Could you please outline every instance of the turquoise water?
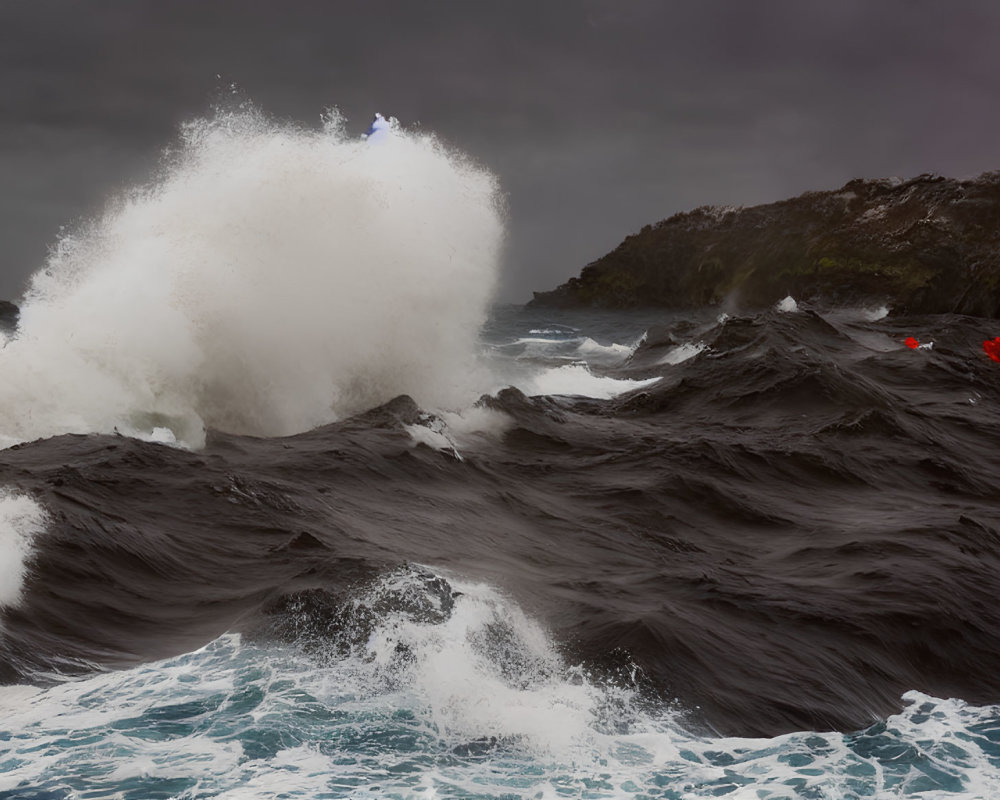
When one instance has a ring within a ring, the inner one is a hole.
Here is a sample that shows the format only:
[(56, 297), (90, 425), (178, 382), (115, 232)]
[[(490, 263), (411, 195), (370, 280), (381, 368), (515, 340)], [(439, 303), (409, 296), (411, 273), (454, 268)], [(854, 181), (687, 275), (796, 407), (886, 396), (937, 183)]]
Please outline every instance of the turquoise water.
[(904, 711), (859, 733), (800, 732), (769, 739), (705, 738), (684, 733), (675, 708), (650, 708), (625, 688), (594, 685), (583, 671), (563, 663), (545, 631), (490, 586), (456, 584), (463, 591), (449, 620), (434, 625), (390, 614), (353, 656), (337, 658), (288, 646), (261, 646), (228, 634), (196, 652), (165, 661), (42, 688), (23, 686), (0, 687), (0, 798), (352, 798), (767, 798), (1000, 797), (1000, 710), (908, 692)]

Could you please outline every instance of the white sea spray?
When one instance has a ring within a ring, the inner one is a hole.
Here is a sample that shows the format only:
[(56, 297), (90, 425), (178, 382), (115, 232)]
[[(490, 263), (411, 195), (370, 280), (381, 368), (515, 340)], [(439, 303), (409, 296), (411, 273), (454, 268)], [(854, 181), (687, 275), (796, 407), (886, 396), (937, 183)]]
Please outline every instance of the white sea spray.
[(19, 334), (0, 351), (0, 435), (5, 443), (68, 432), (121, 432), (198, 447), (206, 427), (257, 435), (284, 435), (302, 431), (409, 393), (422, 405), (451, 407), (475, 400), (478, 386), (475, 339), (493, 293), (503, 232), (502, 208), (495, 177), (428, 135), (407, 132), (395, 124), (374, 143), (348, 137), (336, 115), (317, 131), (277, 123), (250, 108), (186, 125), (180, 146), (158, 179), (119, 198), (90, 224), (59, 239), (45, 268), (36, 273), (22, 306)]
[(44, 529), (46, 518), (45, 510), (31, 497), (7, 490), (0, 490), (0, 608), (16, 606), (20, 601), (29, 558), (33, 548), (34, 538)]

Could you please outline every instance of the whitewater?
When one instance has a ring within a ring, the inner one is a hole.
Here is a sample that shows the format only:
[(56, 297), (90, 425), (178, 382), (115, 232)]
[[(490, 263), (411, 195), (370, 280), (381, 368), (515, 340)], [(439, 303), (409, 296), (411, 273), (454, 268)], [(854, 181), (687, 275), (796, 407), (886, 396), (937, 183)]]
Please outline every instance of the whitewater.
[(505, 233), (505, 197), (490, 171), (431, 135), (383, 118), (360, 139), (332, 112), (318, 129), (278, 122), (247, 106), (187, 124), (155, 176), (59, 239), (23, 297), (18, 325), (0, 345), (0, 798), (564, 798), (988, 798), (1000, 796), (1000, 498), (1000, 376), (980, 347), (991, 321), (953, 315), (899, 318), (888, 309), (818, 309), (789, 296), (770, 309), (614, 312), (494, 306)]

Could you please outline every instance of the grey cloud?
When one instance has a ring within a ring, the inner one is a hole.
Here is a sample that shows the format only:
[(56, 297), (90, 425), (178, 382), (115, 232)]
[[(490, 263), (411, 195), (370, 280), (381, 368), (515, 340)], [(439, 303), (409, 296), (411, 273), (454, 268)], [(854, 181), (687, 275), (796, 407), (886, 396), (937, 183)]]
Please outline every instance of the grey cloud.
[(183, 119), (204, 113), (232, 82), (270, 114), (313, 122), (327, 105), (337, 104), (359, 132), (376, 109), (432, 130), (495, 169), (509, 195), (511, 229), (503, 297), (517, 301), (561, 281), (643, 224), (704, 203), (755, 203), (838, 184), (859, 175), (910, 174), (930, 170), (965, 176), (1000, 166), (1000, 47), (1000, 8), (991, 2), (910, 0), (812, 2), (801, 0), (689, 0), (596, 0), (529, 2), (249, 2), (245, 0), (98, 0), (92, 3), (12, 0), (0, 5), (0, 162), (5, 195), (0, 202), (0, 296), (15, 294), (28, 271), (38, 265), (60, 224), (96, 210), (108, 192), (149, 168)]

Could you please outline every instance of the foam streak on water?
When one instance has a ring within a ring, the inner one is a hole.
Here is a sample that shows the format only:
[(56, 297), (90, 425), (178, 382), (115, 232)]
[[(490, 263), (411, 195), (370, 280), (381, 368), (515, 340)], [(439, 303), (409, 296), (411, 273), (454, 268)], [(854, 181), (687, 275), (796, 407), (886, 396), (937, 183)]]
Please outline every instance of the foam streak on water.
[(102, 674), (45, 689), (17, 686), (0, 688), (0, 792), (34, 790), (52, 797), (96, 796), (205, 798), (340, 797), (724, 797), (735, 798), (990, 797), (1000, 790), (1000, 708), (976, 708), (911, 692), (905, 712), (855, 735), (803, 732), (770, 739), (707, 739), (682, 732), (671, 712), (640, 707), (628, 690), (594, 685), (583, 672), (563, 664), (543, 629), (489, 586), (455, 583), (460, 592), (449, 620), (423, 623), (398, 614), (386, 614), (357, 655), (328, 660), (287, 647), (259, 647), (229, 634), (197, 652), (125, 672)]
[(348, 138), (336, 117), (318, 132), (274, 124), (255, 111), (244, 111), (186, 125), (181, 144), (158, 180), (117, 200), (99, 219), (59, 241), (45, 269), (36, 274), (21, 311), (20, 335), (0, 351), (0, 435), (6, 443), (67, 432), (123, 432), (151, 435), (155, 428), (166, 428), (187, 444), (199, 445), (204, 427), (261, 435), (281, 435), (301, 431), (408, 393), (427, 406), (453, 406), (476, 398), (475, 338), (493, 291), (502, 224), (495, 178), (426, 135), (410, 134), (395, 126), (375, 143)]

